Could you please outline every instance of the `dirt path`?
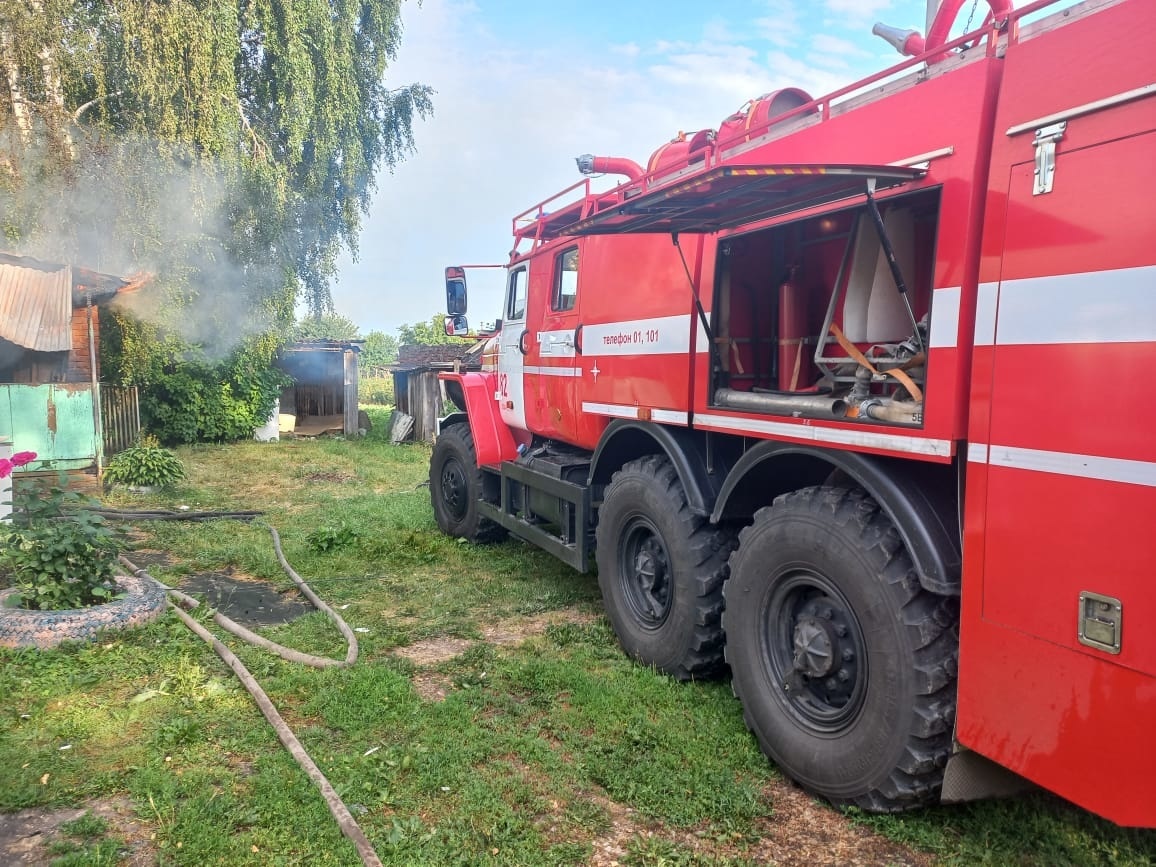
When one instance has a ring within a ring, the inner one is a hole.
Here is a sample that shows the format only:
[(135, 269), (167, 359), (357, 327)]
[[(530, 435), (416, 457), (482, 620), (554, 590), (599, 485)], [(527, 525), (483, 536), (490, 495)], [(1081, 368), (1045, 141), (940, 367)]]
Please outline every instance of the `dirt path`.
[(85, 841), (69, 837), (61, 827), (78, 819), (89, 812), (107, 822), (108, 830), (104, 836), (120, 840), (121, 864), (130, 867), (142, 867), (156, 863), (156, 851), (151, 843), (152, 835), (136, 815), (131, 802), (122, 796), (89, 801), (81, 808), (52, 809), (42, 808), (28, 809), (9, 814), (0, 813), (0, 865), (31, 865), (49, 865), (61, 855), (51, 850), (54, 844), (66, 840), (79, 848)]

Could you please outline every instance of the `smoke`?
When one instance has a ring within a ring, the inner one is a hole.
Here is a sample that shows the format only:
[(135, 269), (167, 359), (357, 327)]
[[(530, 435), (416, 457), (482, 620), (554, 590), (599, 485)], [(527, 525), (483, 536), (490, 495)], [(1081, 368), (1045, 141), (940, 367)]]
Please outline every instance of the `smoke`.
[(25, 151), (20, 163), (0, 187), (0, 215), (9, 250), (49, 261), (68, 263), (127, 278), (145, 272), (152, 278), (138, 291), (121, 297), (116, 303), (136, 317), (199, 348), (211, 359), (223, 358), (245, 338), (283, 324), (277, 312), (289, 307), (292, 268), (277, 260), (280, 244), (262, 235), (259, 216), (263, 205), (248, 195), (240, 171), (194, 155), (180, 147), (137, 138), (78, 142), (76, 159), (62, 165), (42, 146)]

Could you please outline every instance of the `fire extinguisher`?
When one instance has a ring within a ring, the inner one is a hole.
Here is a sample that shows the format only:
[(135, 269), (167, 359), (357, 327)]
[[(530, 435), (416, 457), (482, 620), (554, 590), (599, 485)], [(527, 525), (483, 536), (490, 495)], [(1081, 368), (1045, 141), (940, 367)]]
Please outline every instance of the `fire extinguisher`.
[(778, 390), (791, 392), (810, 388), (814, 381), (814, 372), (804, 357), (804, 353), (808, 324), (807, 295), (796, 279), (799, 265), (791, 266), (783, 283), (779, 286), (778, 305), (779, 332), (778, 339)]

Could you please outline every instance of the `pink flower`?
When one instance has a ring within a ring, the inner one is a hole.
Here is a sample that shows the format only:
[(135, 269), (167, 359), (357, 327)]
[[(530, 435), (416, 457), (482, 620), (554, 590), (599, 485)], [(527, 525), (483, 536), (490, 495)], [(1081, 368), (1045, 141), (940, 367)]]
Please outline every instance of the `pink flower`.
[(12, 472), (14, 468), (24, 466), (36, 459), (37, 454), (29, 451), (25, 451), (14, 454), (11, 458), (0, 458), (0, 479), (8, 477)]

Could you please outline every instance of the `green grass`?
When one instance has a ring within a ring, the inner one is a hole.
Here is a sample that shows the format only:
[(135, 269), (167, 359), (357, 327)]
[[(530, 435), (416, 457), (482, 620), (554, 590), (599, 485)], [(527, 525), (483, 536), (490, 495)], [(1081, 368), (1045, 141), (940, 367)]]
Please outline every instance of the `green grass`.
[[(629, 810), (623, 864), (754, 864), (760, 840), (775, 832), (777, 774), (754, 745), (727, 683), (679, 684), (624, 659), (600, 610), (597, 582), (518, 542), (479, 549), (441, 536), (433, 523), (426, 481), (429, 449), (421, 445), (392, 446), (377, 437), (361, 441), (328, 440), (196, 447), (180, 451), (191, 476), (182, 488), (151, 497), (109, 496), (112, 507), (260, 508), (282, 535), (287, 557), (315, 590), (360, 630), (361, 660), (348, 671), (299, 667), (230, 640), (352, 810), (386, 864), (584, 864)], [(172, 616), (143, 629), (49, 652), (0, 652), (0, 812), (35, 806), (80, 806), (105, 797), (128, 797), (162, 864), (356, 864), (354, 848), (340, 836), (318, 792), (283, 749), (248, 697), (210, 649)], [(946, 863), (1037, 864), (1146, 864), (1156, 858), (1156, 835), (1121, 830), (1052, 799), (1033, 798), (933, 810), (903, 817), (821, 814), (834, 827), (857, 823)], [(192, 572), (232, 569), (289, 587), (261, 526), (221, 522), (141, 525), (136, 548), (168, 551), (173, 562), (154, 574), (172, 584)], [(53, 849), (61, 864), (114, 864), (123, 848), (116, 828), (90, 815), (67, 827)], [(345, 652), (338, 631), (319, 614), (267, 631), (277, 642), (338, 658)], [(558, 622), (518, 646), (482, 642), (487, 624), (561, 611)], [(436, 636), (471, 640), (466, 653), (421, 667), (393, 652)], [(443, 684), (445, 701), (424, 701), (414, 684), (423, 676)]]

